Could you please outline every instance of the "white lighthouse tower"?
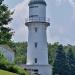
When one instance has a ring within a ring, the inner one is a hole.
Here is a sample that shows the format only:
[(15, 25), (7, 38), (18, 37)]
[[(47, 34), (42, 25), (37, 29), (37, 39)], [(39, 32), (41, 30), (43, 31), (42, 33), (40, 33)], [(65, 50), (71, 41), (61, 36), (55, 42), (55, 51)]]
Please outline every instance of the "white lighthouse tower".
[(46, 19), (46, 5), (47, 5), (45, 1), (46, 0), (30, 0), (29, 5), (29, 19), (27, 20), (26, 21), (25, 25), (28, 26), (29, 33), (28, 37), (28, 41), (27, 56), (27, 61), (26, 68), (34, 73), (38, 74), (39, 75), (51, 75), (51, 68), (48, 62), (48, 54), (47, 39), (46, 32), (47, 28), (50, 24)]

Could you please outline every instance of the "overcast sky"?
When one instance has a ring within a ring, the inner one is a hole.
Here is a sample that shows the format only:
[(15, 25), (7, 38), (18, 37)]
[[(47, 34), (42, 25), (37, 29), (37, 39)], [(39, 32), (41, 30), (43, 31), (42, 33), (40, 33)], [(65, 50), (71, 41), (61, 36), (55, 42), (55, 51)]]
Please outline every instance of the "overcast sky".
[[(75, 0), (46, 0), (47, 4), (47, 18), (51, 18), (50, 19), (51, 26), (49, 28), (48, 26), (47, 34), (48, 42), (52, 43), (56, 42), (60, 42), (62, 44), (75, 44)], [(12, 17), (13, 17), (13, 20), (11, 24), (10, 24), (13, 29), (14, 29), (15, 33), (13, 37), (13, 40), (16, 41), (27, 41), (28, 34), (28, 30), (26, 26), (24, 25), (25, 23), (25, 18), (29, 17), (28, 16), (28, 4), (29, 0), (5, 0), (4, 3), (8, 5), (10, 9), (15, 11)]]

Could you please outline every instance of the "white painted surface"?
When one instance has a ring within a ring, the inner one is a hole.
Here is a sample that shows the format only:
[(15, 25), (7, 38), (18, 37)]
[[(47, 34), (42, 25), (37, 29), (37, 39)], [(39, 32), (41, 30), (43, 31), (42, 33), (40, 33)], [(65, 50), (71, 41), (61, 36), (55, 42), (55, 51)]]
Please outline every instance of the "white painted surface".
[[(47, 42), (46, 31), (46, 27), (44, 23), (31, 23), (31, 26), (30, 24), (28, 28), (29, 30), (28, 43), (27, 56), (27, 64), (31, 65), (29, 64), (35, 64), (35, 63), (34, 59), (37, 58), (38, 59), (38, 63), (36, 64), (40, 64), (44, 65), (42, 64), (47, 65), (48, 63), (48, 53)], [(37, 48), (35, 48), (35, 42), (37, 42), (38, 43)], [(37, 27), (37, 32), (35, 32), (35, 28)]]
[[(27, 56), (27, 65), (26, 63), (25, 68), (33, 70), (31, 69), (35, 69), (34, 70), (38, 69), (38, 73), (41, 75), (52, 75), (52, 67), (49, 65), (48, 60), (48, 54), (47, 39), (46, 32), (48, 24), (46, 21), (46, 5), (44, 4), (33, 4), (29, 5), (29, 20), (30, 21), (26, 22), (26, 24), (28, 27), (29, 33), (28, 37), (28, 41)], [(35, 58), (37, 58), (37, 63), (35, 63)], [(37, 48), (35, 47), (35, 43), (37, 43)], [(37, 32), (35, 32), (35, 28), (37, 28)], [(35, 1), (33, 0), (31, 0), (33, 1)], [(38, 0), (35, 0), (36, 1)]]
[(12, 63), (14, 62), (15, 55), (13, 51), (6, 45), (0, 45), (0, 51), (9, 62)]
[(52, 66), (50, 65), (25, 65), (25, 64), (20, 66), (27, 68), (29, 72), (30, 70), (31, 74), (36, 72), (33, 71), (35, 70), (38, 70), (38, 74), (43, 75), (52, 75)]
[[(42, 4), (36, 4), (28, 6), (30, 7), (29, 10), (29, 16), (33, 16), (35, 17), (30, 17), (30, 19), (38, 21), (40, 18), (40, 21), (45, 21), (46, 17), (46, 6)], [(33, 8), (32, 9), (32, 7), (33, 7)], [(36, 17), (36, 15), (37, 15), (37, 16)]]

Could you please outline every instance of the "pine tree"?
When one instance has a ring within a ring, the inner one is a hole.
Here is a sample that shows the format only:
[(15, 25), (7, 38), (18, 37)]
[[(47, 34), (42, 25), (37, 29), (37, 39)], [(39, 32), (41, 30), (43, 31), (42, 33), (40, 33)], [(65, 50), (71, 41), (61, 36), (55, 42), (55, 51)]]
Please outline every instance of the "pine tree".
[(65, 71), (66, 63), (66, 58), (65, 53), (63, 49), (63, 46), (61, 45), (59, 46), (58, 47), (58, 48), (56, 52), (56, 57), (53, 67), (53, 75), (57, 75), (55, 74), (61, 75), (65, 75)]
[(0, 44), (8, 44), (11, 40), (11, 39), (13, 32), (11, 32), (11, 28), (8, 27), (9, 21), (10, 23), (12, 19), (11, 16), (13, 13), (14, 12), (10, 12), (10, 11), (6, 5), (5, 5), (1, 3), (5, 0), (0, 0)]
[(0, 0), (0, 5), (1, 5), (4, 0)]
[(68, 67), (69, 72), (68, 70), (69, 75), (75, 75), (75, 60), (74, 55), (72, 49), (73, 48), (70, 48), (67, 54), (67, 58), (69, 69)]

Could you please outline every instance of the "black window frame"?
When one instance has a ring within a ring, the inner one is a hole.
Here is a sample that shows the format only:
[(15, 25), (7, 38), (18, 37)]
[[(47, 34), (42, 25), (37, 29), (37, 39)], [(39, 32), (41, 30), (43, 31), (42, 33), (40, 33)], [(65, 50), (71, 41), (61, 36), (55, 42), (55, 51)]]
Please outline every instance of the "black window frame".
[(31, 6), (28, 8), (38, 8), (40, 6)]
[(37, 48), (37, 42), (35, 42), (35, 48)]
[(38, 15), (30, 15), (29, 18), (34, 17), (38, 17)]
[(35, 32), (37, 32), (38, 28), (36, 26), (35, 28)]
[(35, 58), (35, 63), (37, 63), (37, 58)]

